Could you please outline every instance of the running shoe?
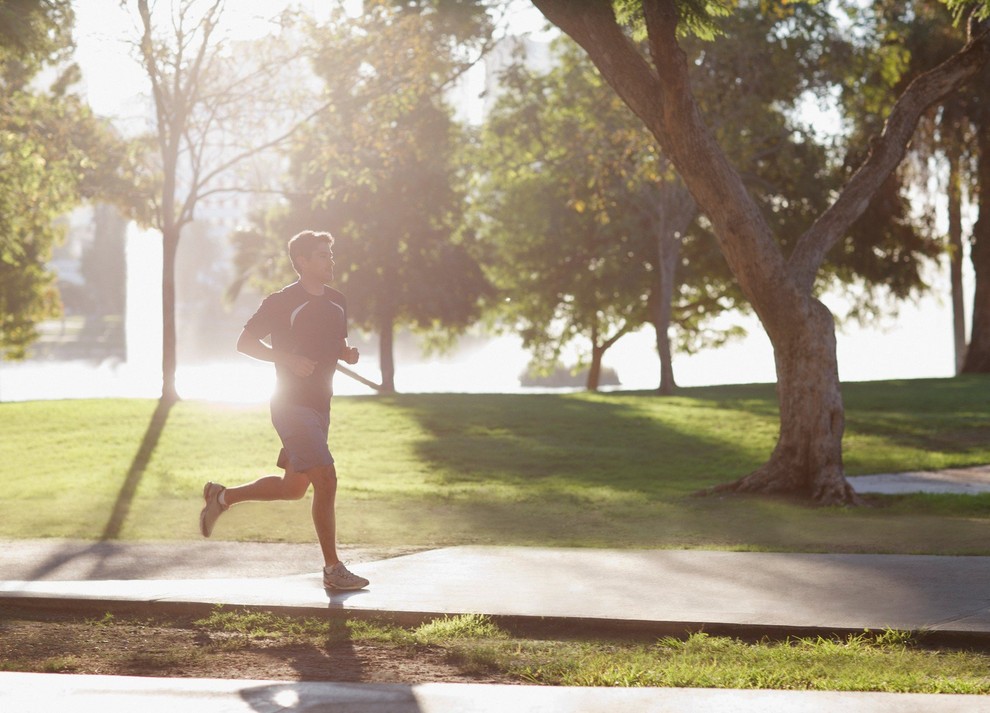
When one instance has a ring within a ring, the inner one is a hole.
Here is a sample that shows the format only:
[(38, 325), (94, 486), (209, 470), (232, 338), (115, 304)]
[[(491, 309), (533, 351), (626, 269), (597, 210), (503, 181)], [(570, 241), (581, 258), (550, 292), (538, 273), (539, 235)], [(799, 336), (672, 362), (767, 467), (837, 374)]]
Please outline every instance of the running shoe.
[(341, 561), (330, 567), (324, 567), (323, 574), (323, 581), (324, 587), (328, 589), (349, 590), (355, 590), (364, 588), (369, 584), (369, 580), (351, 573)]
[(228, 508), (219, 502), (219, 496), (226, 488), (218, 483), (208, 482), (204, 485), (203, 496), (206, 503), (201, 512), (200, 517), (200, 526), (201, 534), (205, 537), (210, 537), (218, 517)]

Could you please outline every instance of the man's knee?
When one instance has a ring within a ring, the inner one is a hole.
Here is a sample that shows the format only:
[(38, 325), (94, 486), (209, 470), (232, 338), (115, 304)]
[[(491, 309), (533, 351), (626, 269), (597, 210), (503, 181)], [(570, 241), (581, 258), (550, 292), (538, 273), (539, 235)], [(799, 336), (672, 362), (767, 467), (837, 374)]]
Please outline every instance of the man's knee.
[(337, 479), (335, 467), (332, 463), (328, 465), (314, 468), (307, 472), (315, 490), (322, 490), (335, 491), (337, 483)]
[(295, 500), (302, 499), (306, 494), (310, 485), (310, 481), (306, 478), (294, 473), (295, 477), (287, 475), (282, 477), (283, 483), (283, 489), (286, 499)]

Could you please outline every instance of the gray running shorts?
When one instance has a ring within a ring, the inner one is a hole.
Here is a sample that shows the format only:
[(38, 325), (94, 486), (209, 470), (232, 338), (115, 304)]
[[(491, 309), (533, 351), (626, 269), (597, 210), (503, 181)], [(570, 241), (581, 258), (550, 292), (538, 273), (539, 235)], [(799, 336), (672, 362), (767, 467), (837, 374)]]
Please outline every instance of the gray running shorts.
[(334, 460), (328, 448), (329, 412), (321, 412), (311, 408), (292, 404), (271, 403), (271, 417), (273, 425), (283, 445), (284, 454), (280, 454), (279, 466), (284, 468), (282, 455), (289, 469), (295, 472), (304, 472), (314, 467), (332, 465)]

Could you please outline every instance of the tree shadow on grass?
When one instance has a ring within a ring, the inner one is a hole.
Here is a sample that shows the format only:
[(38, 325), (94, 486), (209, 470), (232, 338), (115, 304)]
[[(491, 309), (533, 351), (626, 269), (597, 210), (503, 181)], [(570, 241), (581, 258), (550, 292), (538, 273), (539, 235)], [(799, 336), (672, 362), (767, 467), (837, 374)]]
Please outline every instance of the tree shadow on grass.
[[(432, 468), (434, 479), (444, 485), (479, 483), (513, 487), (523, 491), (559, 490), (569, 486), (600, 487), (622, 492), (664, 496), (688, 495), (699, 488), (747, 473), (761, 462), (757, 457), (714, 432), (710, 436), (688, 424), (656, 417), (655, 395), (622, 393), (622, 401), (568, 394), (486, 395), (483, 400), (468, 394), (419, 394), (414, 398), (392, 397), (394, 406), (411, 414), (430, 436), (415, 444), (417, 455)], [(644, 409), (628, 400), (642, 397)]]
[[(898, 380), (874, 382), (844, 382), (841, 386), (845, 408), (847, 442), (858, 437), (881, 439), (893, 449), (904, 448), (925, 452), (965, 453), (973, 464), (987, 463), (990, 445), (990, 379), (983, 375), (966, 375), (953, 378)], [(765, 419), (778, 419), (779, 415), (774, 384), (740, 384), (680, 389), (677, 395), (727, 410), (743, 412)]]
[(945, 379), (905, 380), (874, 383), (864, 382), (843, 385), (843, 391), (846, 408), (846, 433), (852, 435), (861, 435), (882, 439), (895, 447), (909, 448), (922, 452), (940, 452), (966, 454), (975, 465), (986, 462), (990, 448), (990, 381), (983, 374)]
[(159, 401), (149, 423), (141, 443), (132, 461), (99, 541), (83, 548), (72, 548), (54, 555), (38, 565), (27, 579), (41, 578), (74, 560), (94, 556), (98, 557), (101, 561), (112, 556), (116, 551), (106, 542), (118, 539), (131, 508), (137, 488), (145, 472), (165, 427), (172, 404)]
[(131, 507), (137, 489), (157, 446), (167, 421), (173, 403), (165, 400), (160, 400), (156, 408), (136, 454), (133, 459), (120, 490), (112, 511), (101, 535), (102, 541), (118, 539)]

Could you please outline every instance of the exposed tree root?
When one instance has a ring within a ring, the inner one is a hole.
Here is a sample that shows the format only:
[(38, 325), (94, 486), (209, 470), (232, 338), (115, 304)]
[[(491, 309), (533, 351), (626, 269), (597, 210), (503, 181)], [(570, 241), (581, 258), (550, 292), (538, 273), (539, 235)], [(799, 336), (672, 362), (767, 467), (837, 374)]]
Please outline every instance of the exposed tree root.
[(771, 462), (734, 482), (721, 484), (695, 492), (696, 496), (706, 496), (718, 494), (747, 494), (790, 497), (822, 506), (860, 506), (866, 503), (848, 482), (841, 471), (826, 473), (802, 474), (795, 468), (786, 468), (780, 464)]

